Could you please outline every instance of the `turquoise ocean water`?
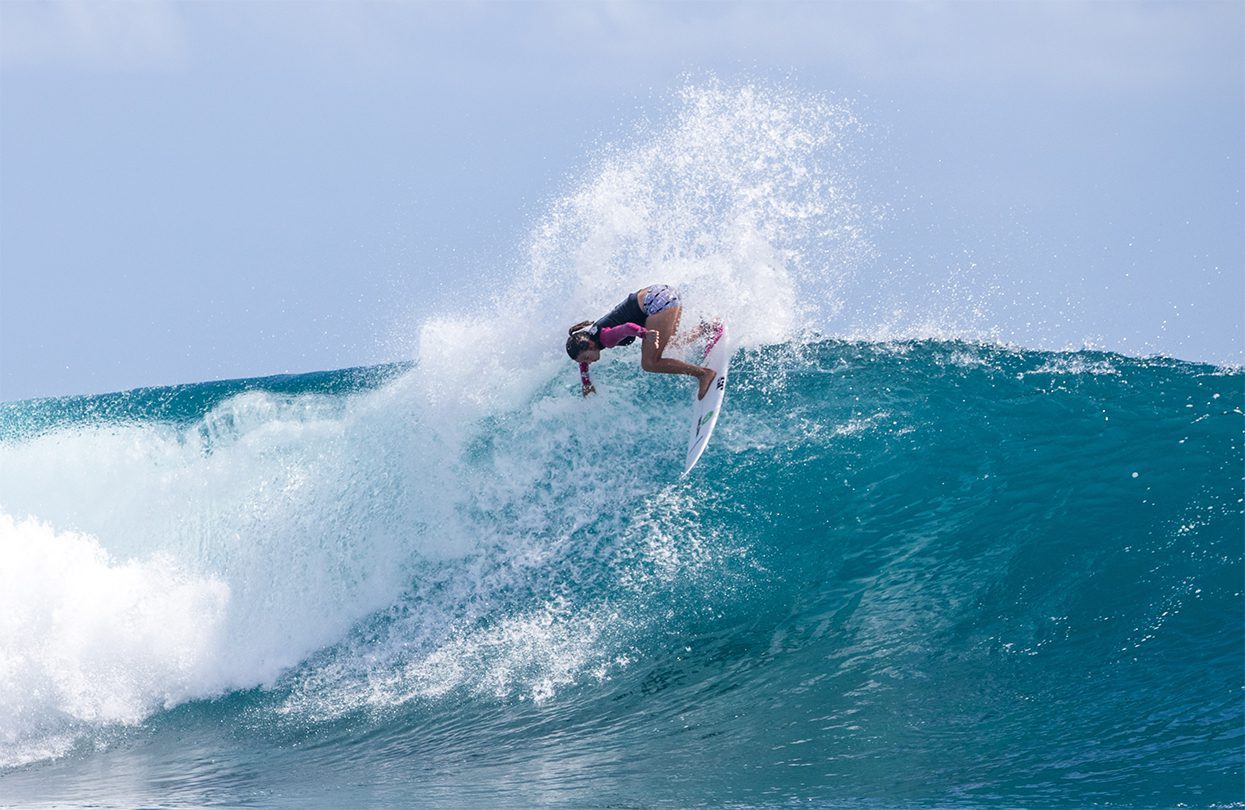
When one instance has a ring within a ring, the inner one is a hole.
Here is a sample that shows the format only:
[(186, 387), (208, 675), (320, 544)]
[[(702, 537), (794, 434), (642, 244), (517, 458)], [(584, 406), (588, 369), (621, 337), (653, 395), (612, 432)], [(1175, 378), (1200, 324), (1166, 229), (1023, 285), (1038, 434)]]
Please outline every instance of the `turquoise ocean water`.
[[(549, 201), (512, 257), (467, 284), (395, 329), (395, 365), (0, 404), (0, 808), (272, 807), (276, 808), (517, 807), (1220, 807), (1245, 805), (1245, 371), (1165, 358), (1023, 348), (1099, 345), (1076, 337), (1076, 301), (1012, 266), (965, 223), (966, 247), (950, 260), (878, 250), (871, 235), (901, 232), (880, 195), (853, 180), (878, 141), (847, 103), (768, 85), (729, 86), (713, 80), (689, 85), (626, 142), (596, 148), (562, 197)], [(690, 425), (691, 381), (639, 371), (636, 347), (614, 350), (593, 370), (599, 395), (584, 400), (562, 347), (569, 324), (604, 313), (627, 292), (657, 281), (679, 285), (686, 323), (722, 317), (738, 347), (725, 412), (698, 468), (680, 479)], [(885, 192), (907, 206), (900, 178)]]
[(967, 343), (806, 341), (740, 351), (720, 432), (692, 476), (678, 478), (686, 438), (688, 386), (620, 362), (610, 367), (601, 396), (581, 402), (567, 373), (501, 408), (439, 426), (416, 389), (417, 367), (393, 366), (0, 405), (2, 674), (0, 685), (0, 804), (6, 807), (785, 806), (1240, 806), (1243, 774), (1243, 382), (1240, 370), (1100, 353), (1043, 353)]

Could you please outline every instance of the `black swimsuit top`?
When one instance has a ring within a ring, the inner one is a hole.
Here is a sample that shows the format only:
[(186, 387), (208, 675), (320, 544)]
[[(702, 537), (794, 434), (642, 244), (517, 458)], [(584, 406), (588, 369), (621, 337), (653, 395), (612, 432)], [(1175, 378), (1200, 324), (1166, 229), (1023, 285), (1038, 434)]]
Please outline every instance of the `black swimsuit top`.
[[(598, 335), (600, 330), (628, 323), (635, 323), (641, 326), (646, 326), (647, 315), (640, 306), (637, 295), (633, 292), (621, 303), (604, 316), (597, 320), (588, 331), (599, 344), (600, 342)], [(619, 345), (630, 345), (636, 337), (626, 337), (619, 341)]]

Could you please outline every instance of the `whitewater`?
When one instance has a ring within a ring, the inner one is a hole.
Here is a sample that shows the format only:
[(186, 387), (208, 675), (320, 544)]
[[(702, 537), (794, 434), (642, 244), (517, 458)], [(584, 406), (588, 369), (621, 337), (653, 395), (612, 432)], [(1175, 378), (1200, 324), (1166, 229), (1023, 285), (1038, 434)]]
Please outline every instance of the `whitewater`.
[[(417, 323), (410, 360), (382, 366), (0, 404), (0, 807), (788, 806), (898, 807), (1245, 806), (1245, 490), (1245, 372), (1238, 368), (1098, 351), (1005, 344), (995, 323), (868, 306), (850, 292), (871, 284), (873, 207), (863, 203), (851, 170), (867, 131), (847, 103), (771, 86), (732, 87), (711, 81), (683, 88), (662, 120), (596, 152), (565, 194), (550, 203), (495, 288)], [(699, 467), (681, 480), (692, 392), (686, 379), (641, 373), (634, 353), (615, 351), (594, 375), (599, 395), (584, 400), (562, 346), (567, 325), (604, 312), (628, 291), (658, 281), (680, 286), (689, 320), (725, 317), (739, 343), (726, 412)], [(605, 475), (605, 465), (628, 459), (629, 475)]]

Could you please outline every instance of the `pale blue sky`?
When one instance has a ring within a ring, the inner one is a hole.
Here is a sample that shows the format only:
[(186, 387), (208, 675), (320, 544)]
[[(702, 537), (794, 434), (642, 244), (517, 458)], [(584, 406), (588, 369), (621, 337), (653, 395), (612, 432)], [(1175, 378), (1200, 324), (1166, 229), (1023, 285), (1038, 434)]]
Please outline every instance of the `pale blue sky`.
[[(488, 283), (514, 261), (532, 224), (601, 148), (668, 111), (670, 95), (692, 76), (715, 75), (725, 82), (765, 81), (849, 101), (865, 125), (853, 160), (862, 202), (888, 211), (872, 231), (879, 277), (920, 297), (933, 285), (955, 300), (945, 280), (989, 289), (983, 317), (1006, 338), (1045, 349), (1081, 345), (1218, 362), (1245, 362), (1242, 314), (1245, 309), (1245, 4), (1235, 2), (1127, 3), (101, 3), (0, 2), (0, 400), (367, 364), (402, 358), (401, 337), (420, 318)], [(851, 332), (854, 298), (830, 331)]]

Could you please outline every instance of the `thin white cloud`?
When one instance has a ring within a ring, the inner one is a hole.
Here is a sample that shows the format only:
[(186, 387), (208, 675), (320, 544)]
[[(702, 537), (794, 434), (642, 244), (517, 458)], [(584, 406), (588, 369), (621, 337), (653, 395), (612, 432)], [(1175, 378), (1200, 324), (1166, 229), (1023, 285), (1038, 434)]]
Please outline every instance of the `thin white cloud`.
[(1124, 2), (986, 2), (772, 3), (570, 3), (538, 7), (551, 12), (555, 23), (546, 28), (545, 47), (633, 57), (645, 54), (660, 63), (699, 63), (729, 55), (743, 62), (806, 69), (838, 69), (868, 79), (899, 81), (914, 79), (974, 84), (1021, 82), (1030, 86), (1127, 91), (1179, 86), (1207, 79), (1235, 82), (1245, 62), (1245, 5), (1231, 2), (1150, 3)]
[(187, 40), (176, 6), (163, 0), (136, 0), (132, 2), (102, 3), (89, 0), (56, 0), (52, 2), (17, 2), (0, 2), (0, 64), (7, 68), (36, 67), (134, 70), (176, 67), (184, 63), (187, 55)]
[(737, 67), (842, 73), (859, 81), (936, 82), (1107, 92), (1138, 92), (1236, 82), (1245, 66), (1245, 6), (1238, 2), (1141, 3), (1137, 2), (785, 2), (659, 3), (650, 2), (446, 3), (338, 3), (180, 4), (158, 0), (123, 2), (0, 0), (0, 64), (136, 69), (178, 66), (188, 59), (192, 39), (199, 59), (251, 59), (255, 48), (304, 59), (326, 59), (341, 66), (410, 67), (431, 53), (454, 54), (481, 70), (569, 70), (570, 75), (639, 74), (656, 81), (687, 70)]

